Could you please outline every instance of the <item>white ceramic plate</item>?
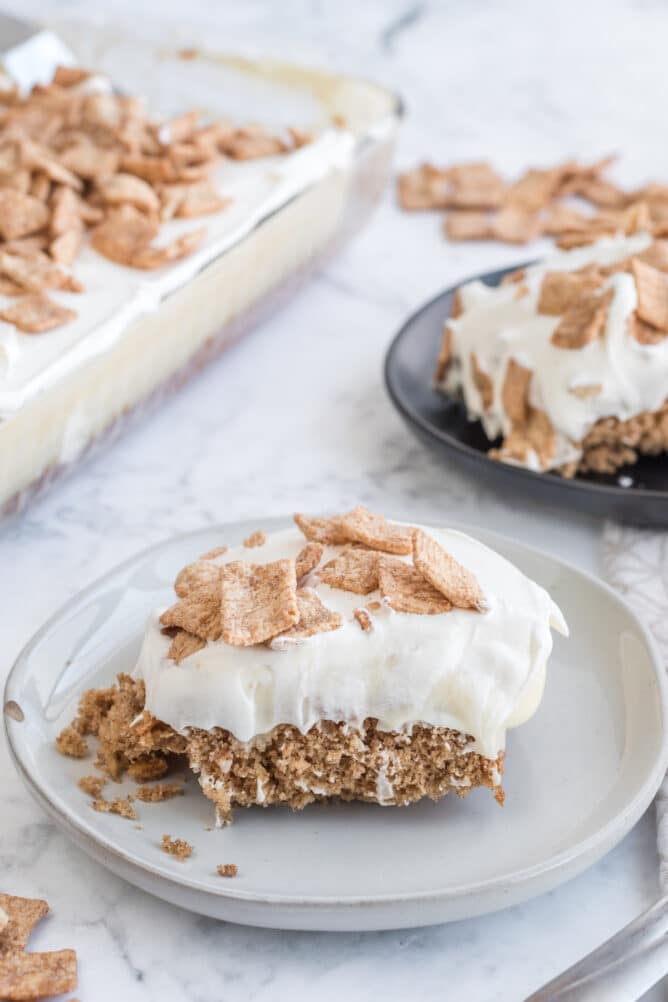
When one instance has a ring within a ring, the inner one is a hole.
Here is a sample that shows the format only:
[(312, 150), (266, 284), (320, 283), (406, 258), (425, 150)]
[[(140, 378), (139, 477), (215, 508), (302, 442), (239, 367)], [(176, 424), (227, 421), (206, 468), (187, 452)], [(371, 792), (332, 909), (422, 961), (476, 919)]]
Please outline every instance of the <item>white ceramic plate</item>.
[[(312, 930), (363, 930), (424, 925), (468, 917), (508, 906), (547, 890), (582, 871), (613, 847), (641, 816), (657, 790), (667, 765), (666, 683), (654, 644), (627, 606), (601, 582), (546, 555), (488, 532), (472, 531), (548, 589), (563, 610), (571, 628), (571, 640), (556, 637), (544, 701), (534, 719), (509, 735), (505, 774), (506, 806), (501, 810), (487, 790), (476, 790), (463, 801), (451, 796), (436, 804), (427, 801), (403, 809), (370, 805), (313, 805), (297, 815), (277, 808), (238, 810), (233, 826), (212, 830), (212, 807), (189, 778), (185, 797), (158, 804), (136, 804), (142, 830), (121, 817), (95, 813), (75, 781), (91, 770), (91, 761), (63, 759), (54, 749), (54, 736), (73, 716), (79, 694), (87, 687), (110, 684), (118, 670), (132, 670), (146, 614), (155, 606), (170, 602), (173, 576), (187, 561), (216, 545), (237, 543), (260, 524), (267, 530), (285, 526), (286, 519), (223, 526), (173, 539), (136, 556), (70, 602), (31, 641), (10, 673), (5, 696), (5, 717), (10, 749), (26, 785), (58, 825), (101, 864), (149, 892), (197, 912), (245, 924)], [(191, 859), (181, 864), (158, 849), (162, 833), (189, 840), (195, 848)], [(216, 876), (217, 863), (237, 863), (240, 872), (234, 880)], [(131, 783), (112, 792), (131, 792)]]

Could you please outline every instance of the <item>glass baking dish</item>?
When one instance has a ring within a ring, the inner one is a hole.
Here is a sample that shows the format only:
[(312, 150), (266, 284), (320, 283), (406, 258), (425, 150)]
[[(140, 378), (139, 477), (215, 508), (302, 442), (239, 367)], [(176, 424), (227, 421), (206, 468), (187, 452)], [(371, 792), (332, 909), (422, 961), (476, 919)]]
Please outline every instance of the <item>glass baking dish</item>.
[(351, 155), (259, 215), (234, 241), (181, 285), (168, 291), (154, 308), (129, 322), (117, 337), (95, 340), (96, 329), (86, 335), (89, 350), (13, 411), (0, 417), (0, 515), (20, 510), (34, 494), (64, 472), (75, 468), (91, 450), (124, 430), (129, 422), (172, 392), (279, 305), (366, 222), (389, 178), (394, 144), (402, 112), (400, 99), (392, 92), (364, 80), (269, 59), (200, 51), (171, 51), (117, 34), (101, 46), (93, 28), (69, 36), (60, 24), (56, 28), (82, 64), (108, 74), (120, 90), (145, 96), (152, 111), (168, 116), (196, 106), (206, 115), (272, 126), (292, 125), (315, 131), (334, 126), (352, 134)]

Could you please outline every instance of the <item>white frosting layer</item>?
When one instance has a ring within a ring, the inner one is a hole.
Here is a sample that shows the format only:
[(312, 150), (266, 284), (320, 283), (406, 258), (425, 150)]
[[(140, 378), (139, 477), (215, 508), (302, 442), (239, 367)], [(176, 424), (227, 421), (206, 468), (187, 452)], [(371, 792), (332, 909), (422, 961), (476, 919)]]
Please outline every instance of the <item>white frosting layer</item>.
[[(477, 750), (492, 759), (504, 748), (506, 728), (519, 725), (534, 713), (542, 696), (546, 664), (552, 648), (551, 626), (567, 634), (563, 615), (546, 592), (488, 547), (457, 531), (428, 529), (431, 535), (477, 577), (489, 606), (485, 613), (459, 610), (433, 616), (398, 613), (385, 606), (373, 616), (374, 630), (365, 633), (353, 617), (353, 610), (378, 597), (378, 593), (364, 596), (329, 587), (312, 574), (309, 581), (326, 606), (343, 614), (342, 628), (312, 637), (287, 650), (275, 651), (263, 646), (241, 648), (214, 641), (177, 665), (165, 657), (172, 641), (161, 632), (158, 612), (150, 619), (135, 673), (146, 682), (146, 709), (175, 729), (224, 727), (244, 742), (281, 724), (291, 724), (305, 732), (322, 718), (360, 726), (366, 717), (377, 717), (382, 729), (399, 730), (419, 722), (454, 728), (475, 737)], [(300, 532), (292, 529), (272, 535), (260, 549), (233, 548), (216, 562), (235, 560), (262, 563), (297, 554), (305, 542)], [(327, 547), (323, 563), (341, 548)]]
[[(334, 169), (344, 169), (352, 163), (355, 141), (353, 135), (345, 130), (327, 129), (311, 143), (287, 155), (242, 162), (225, 161), (212, 173), (212, 182), (220, 194), (234, 201), (221, 212), (193, 219), (169, 221), (162, 226), (155, 245), (163, 245), (188, 232), (206, 227), (207, 237), (197, 251), (180, 262), (149, 272), (118, 265), (102, 257), (86, 243), (72, 268), (86, 290), (79, 294), (57, 291), (48, 293), (56, 301), (77, 311), (79, 317), (64, 326), (36, 336), (24, 334), (11, 325), (0, 321), (0, 418), (10, 416), (41, 391), (90, 358), (99, 354), (116, 341), (135, 319), (158, 308), (164, 298), (191, 279), (199, 271), (247, 234), (264, 218)], [(0, 295), (0, 309), (13, 301)]]
[[(655, 345), (642, 345), (627, 333), (627, 320), (636, 308), (636, 291), (633, 276), (623, 273), (611, 276), (605, 285), (614, 291), (604, 335), (582, 349), (570, 350), (554, 346), (550, 340), (560, 318), (538, 314), (537, 307), (543, 276), (547, 271), (571, 271), (591, 263), (612, 264), (646, 248), (653, 238), (643, 234), (629, 238), (605, 238), (586, 248), (557, 253), (527, 270), (524, 282), (529, 292), (517, 300), (517, 285), (509, 284), (493, 288), (475, 280), (461, 288), (462, 315), (448, 321), (453, 334), (453, 359), (443, 385), (449, 392), (461, 390), (471, 419), (480, 418), (489, 439), (510, 432), (510, 424), (502, 405), (502, 388), (508, 361), (512, 358), (533, 372), (529, 401), (547, 414), (557, 434), (557, 449), (550, 466), (556, 467), (582, 455), (578, 444), (599, 418), (614, 416), (624, 421), (644, 412), (657, 410), (668, 396), (668, 338)], [(472, 351), (493, 384), (493, 405), (483, 412), (481, 396), (474, 382), (470, 359)], [(598, 395), (580, 397), (573, 393), (575, 388), (597, 384), (603, 388)], [(530, 455), (527, 465), (538, 470), (538, 458)]]

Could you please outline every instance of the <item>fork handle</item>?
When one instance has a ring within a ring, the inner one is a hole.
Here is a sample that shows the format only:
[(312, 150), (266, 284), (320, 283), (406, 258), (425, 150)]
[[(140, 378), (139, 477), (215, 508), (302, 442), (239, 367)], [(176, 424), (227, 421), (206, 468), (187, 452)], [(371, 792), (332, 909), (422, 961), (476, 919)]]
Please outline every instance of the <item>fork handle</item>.
[(668, 896), (660, 899), (649, 909), (580, 961), (526, 999), (526, 1002), (634, 1002), (659, 981), (668, 974)]

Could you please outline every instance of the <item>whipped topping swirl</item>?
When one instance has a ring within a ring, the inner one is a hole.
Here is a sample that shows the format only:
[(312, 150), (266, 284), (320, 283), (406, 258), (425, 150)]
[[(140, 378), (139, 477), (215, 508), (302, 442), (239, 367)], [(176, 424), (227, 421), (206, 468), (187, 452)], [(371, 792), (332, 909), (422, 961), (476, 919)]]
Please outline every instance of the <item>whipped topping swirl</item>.
[[(178, 664), (166, 658), (172, 640), (161, 631), (160, 610), (150, 618), (134, 675), (145, 681), (147, 711), (177, 730), (225, 728), (241, 741), (249, 741), (281, 724), (291, 724), (305, 733), (321, 719), (343, 721), (358, 728), (367, 717), (376, 717), (382, 730), (410, 729), (416, 723), (453, 728), (475, 737), (475, 750), (492, 759), (504, 748), (506, 729), (521, 724), (535, 712), (542, 698), (546, 664), (552, 649), (551, 627), (567, 635), (565, 620), (550, 595), (495, 552), (470, 537), (454, 530), (427, 528), (428, 533), (479, 580), (487, 605), (485, 613), (456, 609), (435, 616), (395, 612), (385, 605), (373, 615), (373, 630), (363, 631), (352, 613), (380, 596), (377, 591), (365, 596), (330, 587), (318, 579), (316, 569), (307, 580), (324, 604), (344, 617), (340, 629), (317, 634), (283, 651), (263, 646), (237, 647), (215, 640)], [(291, 529), (270, 535), (261, 548), (232, 548), (215, 560), (220, 564), (233, 560), (262, 563), (297, 555), (306, 541), (298, 530)], [(320, 567), (343, 547), (327, 546)]]
[[(609, 277), (604, 287), (613, 291), (604, 334), (582, 349), (570, 350), (555, 346), (550, 339), (561, 318), (538, 313), (538, 303), (543, 276), (548, 272), (577, 270), (589, 264), (612, 265), (646, 249), (653, 239), (647, 234), (626, 238), (604, 238), (585, 248), (555, 253), (543, 262), (527, 269), (522, 283), (528, 291), (519, 299), (515, 283), (492, 288), (477, 280), (467, 283), (460, 290), (462, 314), (447, 321), (452, 333), (453, 360), (441, 386), (449, 392), (462, 392), (470, 419), (480, 419), (489, 439), (510, 433), (511, 423), (502, 405), (502, 389), (508, 362), (513, 359), (532, 372), (529, 395), (530, 404), (546, 413), (556, 433), (556, 448), (547, 468), (556, 468), (583, 455), (580, 442), (600, 418), (614, 416), (622, 421), (659, 409), (668, 395), (668, 337), (653, 345), (641, 344), (627, 332), (627, 324), (638, 303), (633, 275), (620, 272)], [(474, 352), (479, 366), (492, 380), (493, 392), (491, 405), (485, 410), (469, 359)], [(530, 449), (526, 465), (539, 471), (543, 467)], [(578, 388), (597, 386), (601, 389), (592, 395), (578, 394)]]

